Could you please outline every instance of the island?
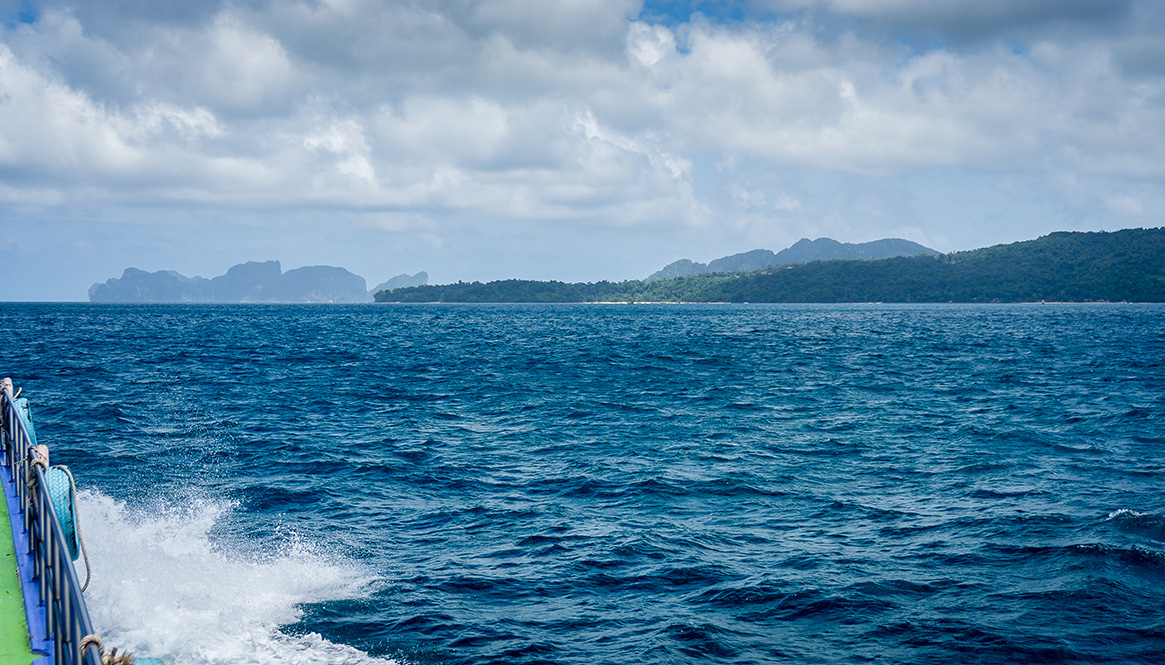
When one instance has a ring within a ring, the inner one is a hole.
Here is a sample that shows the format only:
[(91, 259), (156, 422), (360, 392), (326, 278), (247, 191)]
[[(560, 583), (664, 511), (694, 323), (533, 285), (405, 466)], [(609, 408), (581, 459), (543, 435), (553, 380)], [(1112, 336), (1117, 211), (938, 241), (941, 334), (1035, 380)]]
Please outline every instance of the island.
[(511, 280), (418, 286), (375, 293), (376, 302), (515, 303), (630, 302), (827, 303), (876, 302), (899, 303), (971, 303), (1059, 301), (1076, 302), (1165, 302), (1165, 228), (1098, 232), (1055, 232), (1037, 239), (948, 254), (929, 253), (874, 259), (837, 259), (775, 265), (745, 272), (721, 272), (618, 282), (570, 283), (555, 281)]
[(226, 274), (211, 279), (184, 276), (174, 271), (148, 272), (134, 268), (127, 268), (121, 277), (109, 279), (104, 283), (94, 284), (89, 290), (89, 301), (103, 303), (149, 302), (154, 303), (180, 302), (203, 303), (310, 303), (333, 302), (345, 303), (366, 302), (370, 299), (364, 279), (342, 268), (327, 266), (309, 266), (283, 272), (279, 261), (241, 263), (229, 269)]

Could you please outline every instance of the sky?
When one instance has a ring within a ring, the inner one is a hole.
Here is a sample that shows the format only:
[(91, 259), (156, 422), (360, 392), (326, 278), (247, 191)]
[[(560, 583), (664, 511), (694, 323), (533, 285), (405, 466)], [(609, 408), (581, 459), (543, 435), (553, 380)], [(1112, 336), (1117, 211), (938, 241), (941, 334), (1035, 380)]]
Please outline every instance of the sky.
[(896, 236), (947, 252), (1031, 239), (1053, 232), (1165, 226), (1165, 3), (1155, 0), (760, 0), (670, 2), (627, 0), (300, 0), (296, 1), (0, 0), (0, 300), (87, 300), (87, 289), (132, 267), (212, 277), (243, 261), (280, 260), (284, 270), (310, 265), (343, 266), (375, 285), (397, 274), (427, 271), (431, 283), (515, 278), (572, 281), (639, 279), (682, 257), (701, 262), (757, 248), (778, 251), (805, 237), (861, 242)]

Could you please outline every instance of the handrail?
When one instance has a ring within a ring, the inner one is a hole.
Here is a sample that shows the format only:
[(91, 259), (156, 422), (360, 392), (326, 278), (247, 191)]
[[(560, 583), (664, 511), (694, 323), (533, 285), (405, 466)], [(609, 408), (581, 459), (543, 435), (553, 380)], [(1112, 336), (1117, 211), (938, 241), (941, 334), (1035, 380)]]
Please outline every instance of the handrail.
[(35, 443), (18, 411), (10, 379), (6, 378), (0, 384), (0, 406), (2, 427), (3, 459), (13, 486), (4, 491), (15, 491), (27, 534), (28, 552), (17, 552), (17, 557), (26, 556), (33, 560), (32, 580), (39, 591), (40, 599), (25, 598), (26, 605), (34, 600), (45, 607), (44, 635), (30, 635), (35, 640), (52, 641), (53, 665), (102, 665), (100, 640), (94, 641), (92, 625), (66, 543), (62, 527), (53, 508), (44, 476), (47, 463), (36, 450)]

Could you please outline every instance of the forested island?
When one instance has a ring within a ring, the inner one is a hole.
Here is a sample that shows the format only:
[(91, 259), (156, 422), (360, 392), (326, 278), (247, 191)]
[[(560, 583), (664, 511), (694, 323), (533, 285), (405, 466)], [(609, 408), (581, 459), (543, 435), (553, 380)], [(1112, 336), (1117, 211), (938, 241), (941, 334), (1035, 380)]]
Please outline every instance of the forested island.
[(909, 303), (944, 302), (972, 303), (1061, 301), (1072, 302), (1124, 301), (1137, 302), (1165, 302), (1165, 228), (1098, 232), (1057, 232), (1034, 240), (946, 254), (853, 260), (829, 260), (769, 267), (747, 272), (703, 274), (663, 279), (587, 283), (517, 280), (430, 285), (379, 291), (375, 295), (376, 302), (513, 303), (634, 302), (829, 303), (866, 302)]

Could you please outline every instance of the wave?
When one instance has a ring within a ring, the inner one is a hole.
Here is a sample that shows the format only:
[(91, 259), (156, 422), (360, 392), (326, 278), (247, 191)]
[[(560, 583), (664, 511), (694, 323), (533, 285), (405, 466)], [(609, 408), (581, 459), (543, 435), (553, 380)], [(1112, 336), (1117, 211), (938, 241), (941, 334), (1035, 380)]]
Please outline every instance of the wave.
[[(396, 665), (396, 661), (376, 658), (347, 645), (331, 643), (318, 634), (292, 635), (280, 629), (299, 621), (303, 604), (367, 596), (371, 580), (355, 564), (292, 537), (267, 553), (255, 553), (257, 544), (220, 542), (213, 532), (227, 521), (236, 507), (229, 502), (196, 496), (175, 498), (145, 506), (132, 506), (90, 489), (78, 494), (81, 525), (92, 567), (92, 582), (85, 595), (95, 630), (108, 646), (182, 665), (270, 664)], [(84, 565), (78, 560), (79, 577), (84, 578)]]
[(1156, 514), (1142, 512), (1130, 509), (1120, 509), (1109, 514), (1107, 520), (1113, 522), (1124, 530), (1145, 535), (1156, 540), (1165, 541), (1165, 517)]

